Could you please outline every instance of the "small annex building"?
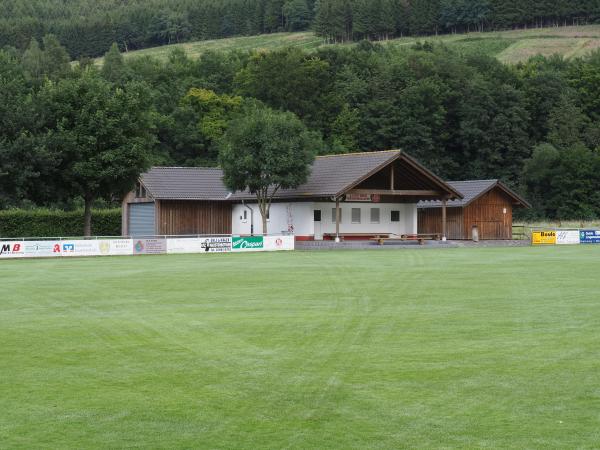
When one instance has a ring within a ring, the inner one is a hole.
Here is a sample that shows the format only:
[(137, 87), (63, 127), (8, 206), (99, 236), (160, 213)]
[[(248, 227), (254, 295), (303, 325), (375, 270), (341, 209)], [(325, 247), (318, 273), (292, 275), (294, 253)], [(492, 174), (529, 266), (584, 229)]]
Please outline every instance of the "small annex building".
[[(442, 205), (449, 201), (462, 199), (462, 194), (402, 151), (382, 151), (316, 157), (308, 181), (298, 188), (278, 191), (271, 206), (267, 230), (270, 234), (291, 233), (299, 240), (315, 240), (332, 239), (338, 236), (349, 238), (363, 238), (385, 234), (395, 235), (416, 234), (418, 227), (417, 204), (421, 201), (438, 202)], [(262, 221), (255, 197), (247, 192), (231, 192), (223, 185), (221, 169), (214, 168), (154, 167), (140, 177), (136, 190), (127, 195), (122, 203), (123, 213), (122, 232), (123, 236), (188, 235), (239, 235), (262, 234)]]
[[(447, 203), (447, 238), (453, 240), (465, 240), (472, 239), (473, 228), (477, 227), (480, 239), (485, 240), (512, 240), (513, 212), (515, 208), (531, 208), (530, 204), (519, 195), (497, 179), (491, 180), (449, 181), (447, 183), (462, 194), (463, 198), (452, 200)], [(418, 233), (441, 233), (443, 227), (442, 212), (442, 203), (438, 201), (420, 201), (418, 205)]]

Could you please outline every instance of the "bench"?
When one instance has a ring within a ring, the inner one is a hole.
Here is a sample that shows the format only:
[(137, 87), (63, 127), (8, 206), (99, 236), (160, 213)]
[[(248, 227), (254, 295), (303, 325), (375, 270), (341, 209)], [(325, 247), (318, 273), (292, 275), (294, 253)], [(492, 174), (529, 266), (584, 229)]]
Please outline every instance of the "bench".
[(424, 245), (426, 240), (441, 240), (441, 235), (435, 233), (431, 234), (405, 234), (398, 237), (381, 237), (377, 236), (370, 239), (376, 241), (380, 245), (384, 245), (388, 241), (392, 242), (395, 241), (403, 242), (408, 241), (418, 241), (419, 245)]

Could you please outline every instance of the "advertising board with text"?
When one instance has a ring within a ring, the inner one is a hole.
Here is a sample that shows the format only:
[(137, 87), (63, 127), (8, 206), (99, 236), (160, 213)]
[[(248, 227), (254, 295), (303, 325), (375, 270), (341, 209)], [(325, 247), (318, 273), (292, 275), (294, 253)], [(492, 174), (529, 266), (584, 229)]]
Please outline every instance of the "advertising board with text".
[(575, 245), (580, 244), (580, 235), (579, 230), (557, 230), (556, 243), (559, 245)]
[(556, 231), (532, 231), (532, 245), (555, 245), (557, 242), (557, 235)]
[(0, 258), (16, 258), (24, 256), (24, 242), (20, 241), (0, 241)]
[(235, 252), (244, 252), (259, 251), (263, 251), (264, 247), (264, 236), (252, 236), (250, 237), (232, 237), (232, 250)]
[(232, 251), (232, 237), (203, 237), (201, 238), (195, 238), (167, 239), (167, 253), (172, 254), (207, 253), (223, 253)]
[(580, 230), (580, 243), (583, 244), (600, 244), (600, 230)]

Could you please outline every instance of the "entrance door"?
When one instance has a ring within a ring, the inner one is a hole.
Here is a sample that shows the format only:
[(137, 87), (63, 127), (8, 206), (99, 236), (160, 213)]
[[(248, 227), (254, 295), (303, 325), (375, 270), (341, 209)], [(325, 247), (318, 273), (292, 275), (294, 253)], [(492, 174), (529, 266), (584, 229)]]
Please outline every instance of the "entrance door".
[(317, 240), (323, 240), (322, 223), (322, 211), (320, 210), (314, 210), (314, 239)]

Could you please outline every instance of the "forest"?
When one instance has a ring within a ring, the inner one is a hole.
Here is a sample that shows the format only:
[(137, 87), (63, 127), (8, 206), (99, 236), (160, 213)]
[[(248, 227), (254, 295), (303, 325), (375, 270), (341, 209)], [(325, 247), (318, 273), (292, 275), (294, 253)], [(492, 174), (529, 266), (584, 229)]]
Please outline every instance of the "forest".
[(67, 52), (51, 34), (40, 42), (34, 41), (22, 54), (13, 48), (0, 51), (0, 207), (55, 207), (68, 209), (85, 204), (117, 204), (139, 172), (154, 164), (191, 166), (218, 164), (217, 145), (230, 123), (250, 108), (261, 107), (290, 112), (298, 116), (309, 130), (322, 138), (321, 154), (402, 148), (447, 180), (499, 178), (520, 191), (534, 204), (531, 218), (592, 219), (600, 216), (600, 51), (581, 59), (535, 57), (526, 63), (509, 67), (488, 56), (465, 55), (440, 45), (424, 43), (408, 48), (383, 47), (364, 40), (355, 46), (328, 47), (309, 53), (293, 48), (270, 52), (209, 52), (194, 60), (175, 49), (166, 62), (148, 57), (125, 60), (115, 43), (109, 50), (100, 69), (89, 63), (72, 66)]
[(130, 0), (126, 2), (119, 0), (27, 0), (0, 0), (0, 47), (11, 46), (21, 50), (27, 48), (33, 38), (39, 41), (47, 34), (54, 34), (73, 59), (102, 56), (115, 41), (122, 52), (188, 41), (279, 32), (313, 29), (327, 40), (335, 42), (368, 39), (385, 39), (407, 35), (420, 35), (592, 23), (600, 19), (600, 0), (334, 0)]

